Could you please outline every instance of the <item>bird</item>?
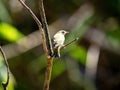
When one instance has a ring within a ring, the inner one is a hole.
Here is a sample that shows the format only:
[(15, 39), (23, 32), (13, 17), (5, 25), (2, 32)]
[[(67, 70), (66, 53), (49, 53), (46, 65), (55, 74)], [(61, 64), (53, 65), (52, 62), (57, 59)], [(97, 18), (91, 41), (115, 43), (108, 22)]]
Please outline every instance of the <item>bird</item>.
[(61, 30), (59, 31), (54, 35), (53, 40), (54, 54), (55, 59), (56, 58), (60, 58), (60, 48), (64, 46), (65, 36), (67, 33), (70, 33), (64, 30)]

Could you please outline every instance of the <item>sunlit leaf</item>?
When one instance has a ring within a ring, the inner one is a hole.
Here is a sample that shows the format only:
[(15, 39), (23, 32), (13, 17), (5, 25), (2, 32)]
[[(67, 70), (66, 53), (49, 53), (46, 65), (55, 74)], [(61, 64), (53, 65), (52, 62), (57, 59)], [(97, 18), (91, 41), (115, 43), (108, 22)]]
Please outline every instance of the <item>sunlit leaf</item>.
[(22, 34), (14, 27), (13, 26), (6, 23), (0, 23), (0, 38), (6, 39), (7, 40), (11, 42), (15, 42), (24, 36), (22, 35), (24, 34)]

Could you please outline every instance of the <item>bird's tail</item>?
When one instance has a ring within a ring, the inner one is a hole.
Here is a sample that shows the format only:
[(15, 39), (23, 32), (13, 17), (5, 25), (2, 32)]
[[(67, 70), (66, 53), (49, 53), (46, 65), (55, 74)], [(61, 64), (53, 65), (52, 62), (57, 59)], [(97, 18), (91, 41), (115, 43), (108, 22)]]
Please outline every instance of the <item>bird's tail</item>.
[(60, 48), (62, 47), (57, 47), (56, 49), (55, 47), (54, 54), (55, 59), (56, 58), (60, 58)]

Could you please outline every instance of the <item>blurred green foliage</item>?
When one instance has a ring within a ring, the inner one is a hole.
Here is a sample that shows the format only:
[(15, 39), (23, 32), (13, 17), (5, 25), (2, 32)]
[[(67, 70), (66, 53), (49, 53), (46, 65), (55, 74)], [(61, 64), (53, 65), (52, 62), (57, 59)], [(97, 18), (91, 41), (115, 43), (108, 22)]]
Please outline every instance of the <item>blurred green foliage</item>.
[(86, 61), (87, 51), (84, 47), (80, 46), (78, 46), (74, 44), (74, 45), (71, 46), (72, 49), (70, 50), (70, 54), (74, 59), (78, 61), (84, 65), (85, 65)]
[(0, 26), (0, 38), (4, 39), (10, 42), (16, 42), (24, 36), (22, 33), (17, 30), (18, 29), (9, 24), (5, 23), (2, 23), (1, 21)]

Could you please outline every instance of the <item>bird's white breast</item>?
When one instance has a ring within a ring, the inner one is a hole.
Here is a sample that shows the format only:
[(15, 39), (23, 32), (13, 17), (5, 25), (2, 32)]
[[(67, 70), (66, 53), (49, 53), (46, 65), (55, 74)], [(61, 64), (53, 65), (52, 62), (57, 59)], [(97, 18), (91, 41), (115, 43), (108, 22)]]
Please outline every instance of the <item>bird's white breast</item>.
[(61, 33), (58, 33), (54, 35), (54, 41), (57, 45), (58, 46), (62, 46), (63, 45), (65, 40), (65, 36)]

